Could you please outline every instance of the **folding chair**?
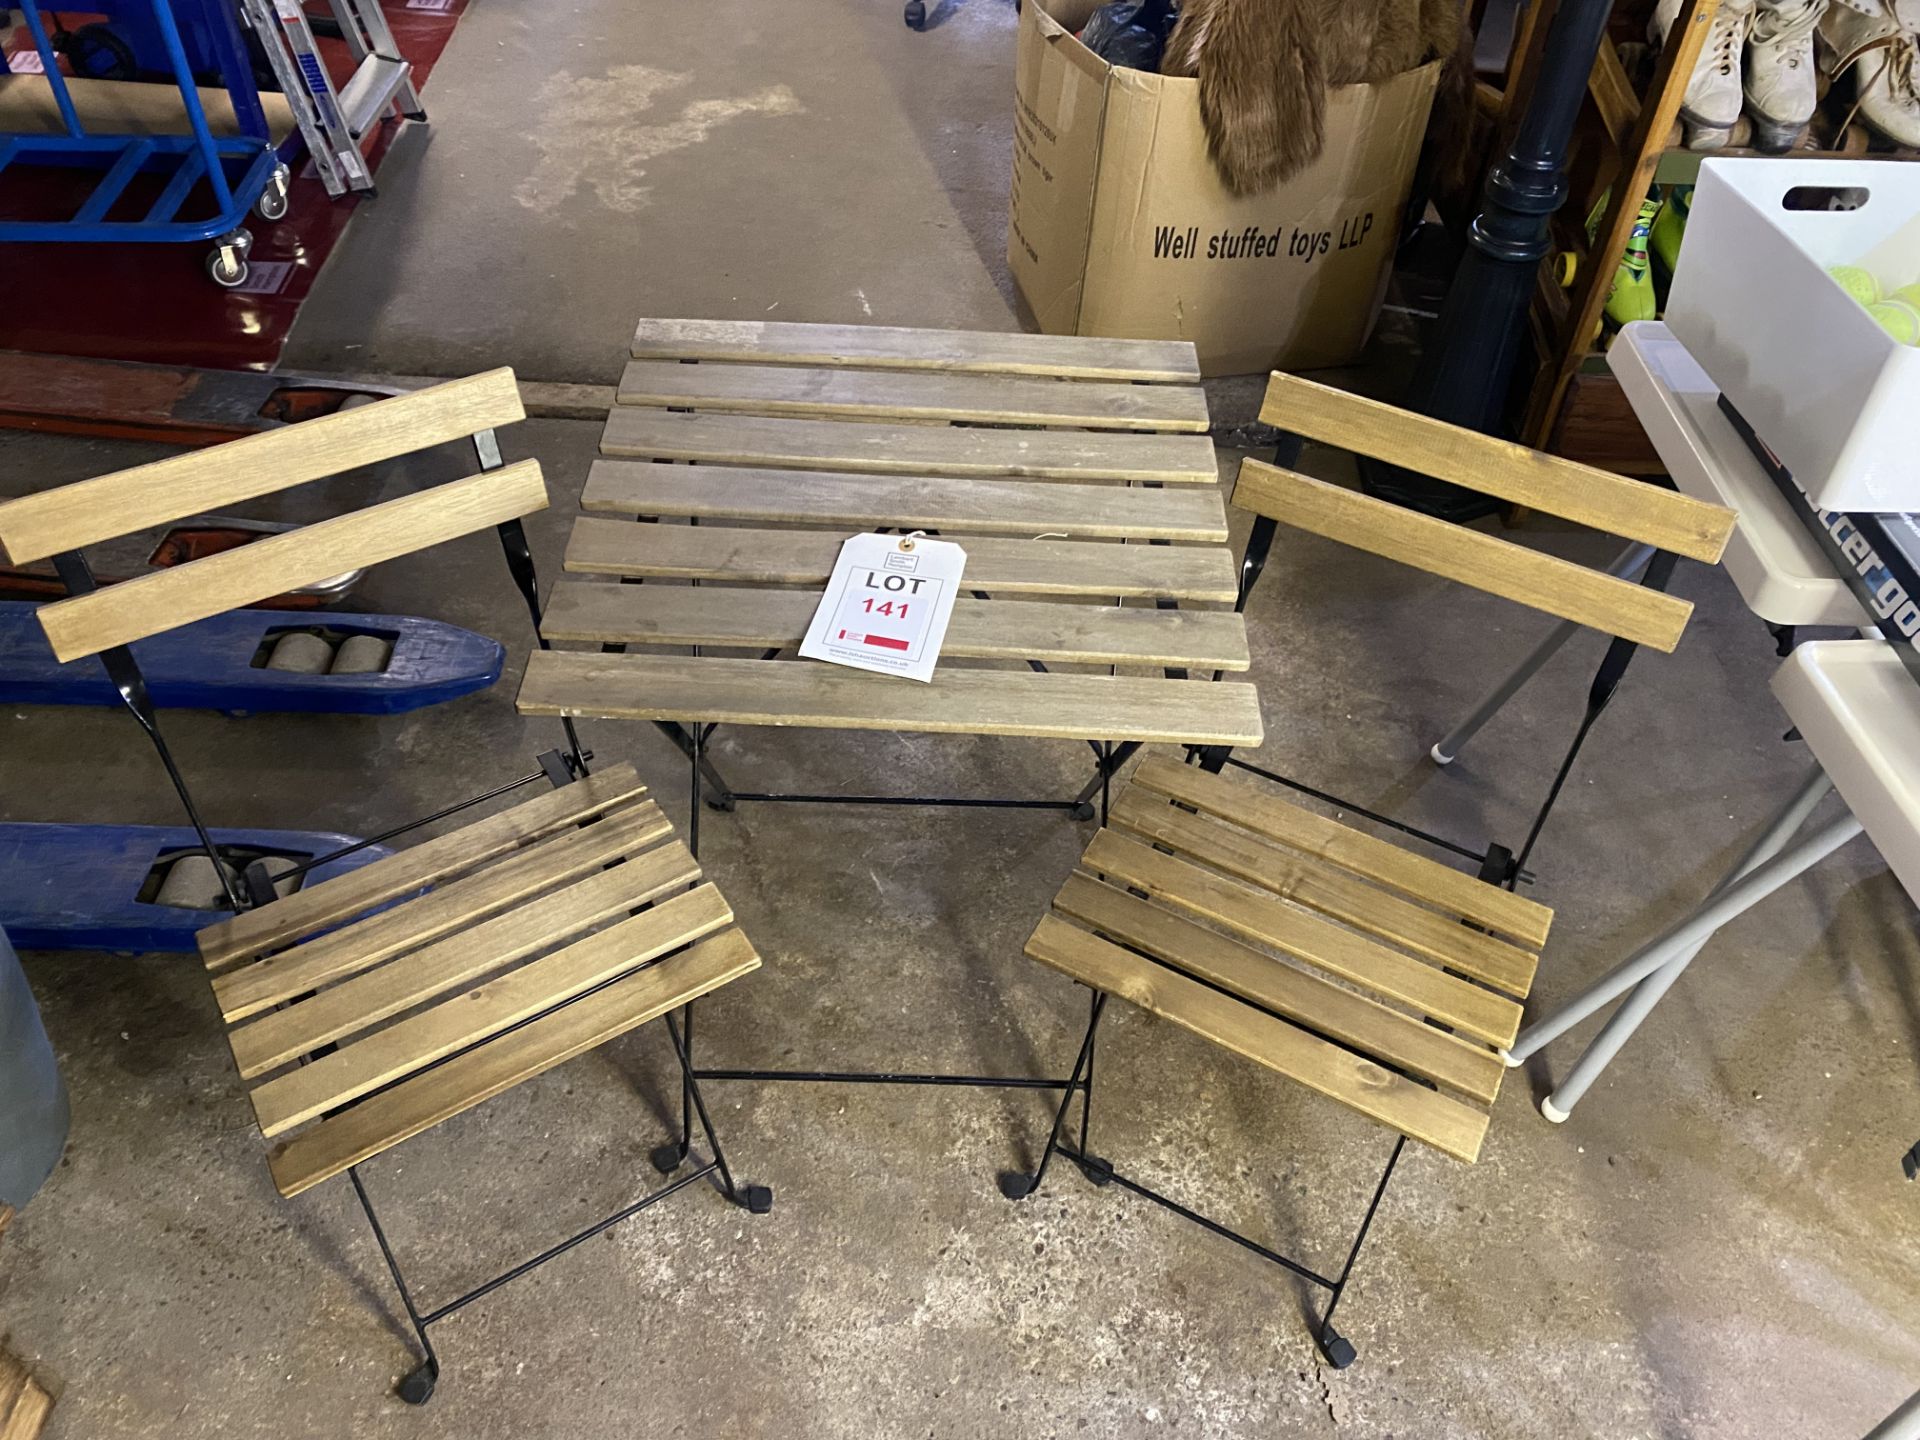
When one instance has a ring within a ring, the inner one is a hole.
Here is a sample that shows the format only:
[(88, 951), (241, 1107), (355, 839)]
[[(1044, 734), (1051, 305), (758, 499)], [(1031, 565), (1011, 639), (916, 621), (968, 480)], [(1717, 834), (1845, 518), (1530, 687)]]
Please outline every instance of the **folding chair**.
[[(1028, 942), (1025, 953), (1093, 991), (1086, 1033), (1036, 1168), (1001, 1175), (1001, 1191), (1016, 1201), (1037, 1190), (1055, 1153), (1075, 1163), (1094, 1185), (1118, 1183), (1330, 1292), (1315, 1340), (1336, 1369), (1353, 1363), (1354, 1346), (1333, 1327), (1334, 1314), (1408, 1138), (1470, 1163), (1477, 1156), (1552, 916), (1549, 908), (1512, 893), (1519, 865), (1496, 846), (1473, 876), (1221, 775), (1228, 763), (1288, 785), (1295, 783), (1213, 748), (1188, 750), (1188, 765), (1157, 756), (1143, 761)], [(1124, 1175), (1089, 1147), (1095, 1034), (1109, 997), (1118, 997), (1342, 1103), (1397, 1133), (1343, 1265), (1329, 1275), (1241, 1234)], [(1282, 521), (1638, 642), (1673, 648), (1691, 607), (1664, 594), (1258, 461), (1244, 462), (1233, 502), (1257, 516), (1242, 570), (1242, 609)], [(1716, 552), (1732, 526), (1732, 513), (1276, 373), (1266, 414), (1280, 395), (1290, 427), (1305, 434), (1334, 434), (1383, 459), (1684, 553)], [(1062, 1137), (1075, 1093), (1082, 1103), (1077, 1143)]]
[[(524, 417), (512, 371), (503, 369), (0, 505), (0, 549), (15, 563), (53, 557), (71, 597), (42, 607), (37, 617), (62, 663), (97, 655), (161, 758), (233, 912), (197, 936), (263, 1136), (275, 1141), (268, 1168), (288, 1198), (346, 1171), (419, 1341), (423, 1360), (398, 1386), (407, 1402), (429, 1400), (441, 1369), (427, 1327), (665, 1197), (714, 1175), (727, 1198), (759, 1214), (771, 1209), (771, 1191), (734, 1181), (670, 1012), (758, 967), (760, 959), (630, 766), (592, 772), (569, 721), (565, 749), (545, 753), (532, 771), (349, 848), (288, 865), (221, 854), (161, 732), (132, 643), (288, 589), (493, 527), (538, 631), (538, 583), (521, 519), (548, 503), (538, 462), (503, 463), (493, 429)], [(662, 1015), (679, 1061), (688, 1131), (695, 1111), (712, 1154), (670, 1183), (445, 1304), (423, 1311), (415, 1302), (357, 1168), (370, 1158), (584, 1052)], [(454, 440), (472, 443), (479, 473), (108, 588), (95, 588), (82, 548), (88, 545)], [(543, 782), (550, 790), (311, 886), (302, 881), (347, 855)]]
[[(1679, 556), (1717, 564), (1733, 529), (1731, 510), (1285, 374), (1274, 373), (1264, 399), (1260, 419), (1282, 431), (1274, 466), (1250, 460), (1244, 464), (1235, 501), (1256, 515), (1243, 561), (1238, 607), (1243, 610), (1283, 522), (1530, 606), (1561, 620), (1553, 635), (1499, 684), (1430, 754), (1443, 766), (1577, 626), (1614, 636), (1596, 670), (1579, 723), (1517, 854), (1494, 844), (1483, 853), (1488, 878), (1511, 885), (1520, 876), (1591, 730), (1615, 694), (1639, 644), (1671, 652), (1691, 615), (1691, 604), (1664, 593)], [(1283, 469), (1296, 462), (1305, 438), (1624, 538), (1631, 543), (1605, 571), (1596, 571)], [(1294, 781), (1235, 761), (1236, 766), (1300, 790)], [(1457, 853), (1468, 854), (1450, 840), (1408, 831)], [(1644, 569), (1638, 588), (1623, 577)]]

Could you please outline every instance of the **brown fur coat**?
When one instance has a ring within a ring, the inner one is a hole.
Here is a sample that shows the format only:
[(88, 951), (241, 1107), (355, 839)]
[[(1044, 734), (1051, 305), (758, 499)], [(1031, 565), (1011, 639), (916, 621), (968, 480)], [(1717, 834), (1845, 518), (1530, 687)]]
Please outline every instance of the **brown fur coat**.
[(1457, 50), (1463, 25), (1461, 0), (1185, 0), (1161, 64), (1162, 73), (1197, 77), (1210, 152), (1227, 187), (1236, 194), (1257, 193), (1289, 178), (1318, 156), (1322, 148), (1326, 92), (1328, 87), (1381, 80)]

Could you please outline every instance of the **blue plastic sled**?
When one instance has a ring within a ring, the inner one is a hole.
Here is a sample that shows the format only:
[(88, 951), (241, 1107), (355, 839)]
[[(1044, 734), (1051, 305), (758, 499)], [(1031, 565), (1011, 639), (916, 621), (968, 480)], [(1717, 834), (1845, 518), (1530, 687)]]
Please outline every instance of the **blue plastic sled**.
[[(491, 639), (445, 623), (414, 617), (240, 609), (136, 642), (131, 646), (157, 707), (204, 708), (234, 713), (269, 712), (396, 714), (440, 703), (489, 687), (500, 678), (504, 648)], [(121, 703), (100, 662), (91, 657), (63, 665), (55, 659), (30, 602), (0, 602), (0, 703), (109, 706)], [(287, 631), (320, 631), (336, 642), (350, 635), (375, 635), (393, 644), (387, 669), (375, 674), (311, 675), (262, 668), (275, 640)]]
[[(19, 949), (93, 949), (124, 952), (194, 951), (194, 933), (221, 918), (224, 912), (145, 904), (138, 898), (161, 858), (200, 851), (198, 839), (191, 827), (168, 827), (0, 823), (0, 926)], [(300, 861), (354, 844), (356, 837), (322, 832), (221, 829), (212, 833), (222, 852), (237, 850)], [(388, 847), (374, 845), (312, 871), (302, 884), (317, 884), (393, 853)]]

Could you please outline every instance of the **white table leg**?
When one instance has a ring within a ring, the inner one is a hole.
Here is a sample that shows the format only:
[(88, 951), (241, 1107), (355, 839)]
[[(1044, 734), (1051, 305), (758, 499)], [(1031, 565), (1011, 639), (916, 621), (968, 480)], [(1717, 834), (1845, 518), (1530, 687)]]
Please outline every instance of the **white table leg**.
[[(1634, 979), (1655, 940), (1627, 958), (1558, 1011), (1526, 1027), (1502, 1057), (1509, 1067), (1516, 1067), (1558, 1037), (1639, 983), (1652, 984), (1653, 976), (1640, 983)], [(1831, 788), (1831, 782), (1817, 763), (1805, 776), (1791, 798), (1774, 816), (1737, 862), (1708, 893), (1701, 905), (1713, 900), (1763, 862), (1777, 855)], [(1669, 962), (1682, 968), (1692, 953)]]
[(1862, 1440), (1920, 1440), (1920, 1393), (1916, 1393), (1865, 1436)]
[[(1817, 863), (1863, 830), (1858, 819), (1848, 812), (1769, 860), (1764, 860), (1575, 999), (1553, 1016), (1528, 1030), (1529, 1038), (1537, 1031), (1546, 1038), (1533, 1038), (1528, 1054), (1619, 995), (1677, 960), (1681, 969), (1717, 930)], [(1597, 1037), (1574, 1071), (1541, 1107), (1549, 1119), (1562, 1120), (1632, 1031), (1630, 1025), (1613, 1034), (1610, 1046), (1607, 1034)]]

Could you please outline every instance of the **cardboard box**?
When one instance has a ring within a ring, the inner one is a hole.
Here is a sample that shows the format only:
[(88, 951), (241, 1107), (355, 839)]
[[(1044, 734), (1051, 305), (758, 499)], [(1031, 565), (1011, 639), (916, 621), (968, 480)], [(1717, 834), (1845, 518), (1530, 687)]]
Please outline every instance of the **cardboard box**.
[(1026, 0), (1019, 31), (1009, 257), (1013, 277), (1042, 329), (1050, 333), (1193, 340), (1205, 375), (1310, 369), (1349, 362), (1362, 350), (1378, 312), (1441, 66), (1439, 61), (1375, 85), (1341, 86), (1328, 93), (1324, 150), (1316, 161), (1283, 185), (1256, 197), (1235, 197), (1223, 186), (1208, 156), (1196, 81), (1107, 65), (1074, 37), (1099, 0)]

